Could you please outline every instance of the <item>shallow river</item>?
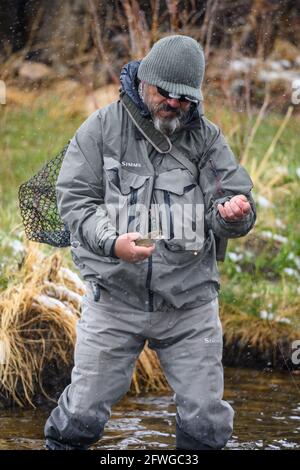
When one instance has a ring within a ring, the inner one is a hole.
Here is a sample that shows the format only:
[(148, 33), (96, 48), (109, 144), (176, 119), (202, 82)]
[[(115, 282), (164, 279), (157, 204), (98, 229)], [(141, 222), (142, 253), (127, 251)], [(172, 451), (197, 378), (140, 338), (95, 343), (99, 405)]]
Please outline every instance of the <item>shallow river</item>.
[[(236, 410), (234, 433), (226, 448), (239, 450), (246, 449), (300, 449), (300, 376), (263, 371), (225, 368), (225, 397)], [(93, 448), (110, 450), (115, 449), (175, 449), (175, 415), (176, 411), (172, 395), (165, 395), (128, 396), (114, 406), (111, 418), (106, 426), (104, 436)], [(44, 444), (43, 437), (43, 427), (50, 410), (16, 410), (0, 410), (0, 449), (42, 449)]]

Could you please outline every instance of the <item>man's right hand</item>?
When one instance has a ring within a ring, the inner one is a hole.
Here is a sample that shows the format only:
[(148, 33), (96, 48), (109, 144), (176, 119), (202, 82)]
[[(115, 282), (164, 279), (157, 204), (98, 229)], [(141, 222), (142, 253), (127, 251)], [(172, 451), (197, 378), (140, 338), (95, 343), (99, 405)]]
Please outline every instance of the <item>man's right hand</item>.
[(121, 259), (130, 263), (135, 263), (143, 260), (149, 257), (153, 252), (155, 248), (155, 245), (149, 247), (139, 246), (135, 244), (134, 240), (141, 238), (141, 234), (137, 232), (132, 232), (130, 233), (126, 233), (119, 236), (116, 240), (114, 250), (116, 255)]

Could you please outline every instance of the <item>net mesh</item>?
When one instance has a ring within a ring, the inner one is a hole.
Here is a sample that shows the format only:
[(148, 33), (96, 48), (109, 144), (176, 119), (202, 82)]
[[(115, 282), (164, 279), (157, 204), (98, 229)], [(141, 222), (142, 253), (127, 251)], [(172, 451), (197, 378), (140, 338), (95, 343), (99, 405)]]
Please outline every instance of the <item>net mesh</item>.
[(25, 234), (28, 239), (32, 241), (49, 244), (55, 247), (66, 247), (70, 245), (70, 233), (67, 226), (61, 219), (58, 211), (56, 195), (56, 183), (64, 156), (69, 145), (66, 145), (59, 154), (52, 159), (43, 167), (29, 180), (20, 186), (18, 195), (20, 211), (25, 230)]

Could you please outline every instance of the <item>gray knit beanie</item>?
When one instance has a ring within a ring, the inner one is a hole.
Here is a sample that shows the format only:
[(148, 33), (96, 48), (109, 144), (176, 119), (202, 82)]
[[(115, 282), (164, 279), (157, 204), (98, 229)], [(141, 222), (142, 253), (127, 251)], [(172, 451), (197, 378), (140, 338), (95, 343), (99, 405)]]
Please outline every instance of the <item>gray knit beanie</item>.
[(138, 78), (148, 83), (162, 88), (170, 93), (187, 96), (199, 100), (203, 100), (203, 96), (200, 89), (204, 75), (205, 65), (205, 61), (203, 51), (199, 43), (191, 37), (182, 35), (172, 35), (163, 38), (156, 42), (148, 53), (142, 60), (139, 66), (137, 74)]

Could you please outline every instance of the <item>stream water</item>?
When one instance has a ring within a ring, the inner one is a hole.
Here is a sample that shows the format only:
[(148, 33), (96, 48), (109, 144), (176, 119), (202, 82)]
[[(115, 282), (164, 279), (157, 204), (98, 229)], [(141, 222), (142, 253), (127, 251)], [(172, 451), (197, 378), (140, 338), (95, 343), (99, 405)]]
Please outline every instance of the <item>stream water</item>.
[[(225, 398), (235, 409), (235, 425), (233, 435), (226, 448), (235, 450), (250, 449), (300, 449), (300, 376), (268, 371), (261, 371), (233, 368), (225, 368)], [(175, 449), (175, 420), (176, 408), (171, 394), (154, 395), (127, 396), (112, 408), (112, 417), (107, 424), (102, 439), (91, 448), (108, 450), (121, 449), (146, 449), (150, 450), (161, 449)], [(50, 410), (40, 409), (2, 409), (0, 413), (0, 449), (42, 449), (44, 444), (43, 437), (43, 427)]]

